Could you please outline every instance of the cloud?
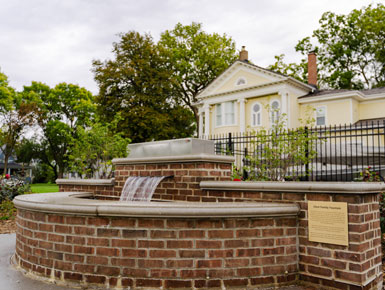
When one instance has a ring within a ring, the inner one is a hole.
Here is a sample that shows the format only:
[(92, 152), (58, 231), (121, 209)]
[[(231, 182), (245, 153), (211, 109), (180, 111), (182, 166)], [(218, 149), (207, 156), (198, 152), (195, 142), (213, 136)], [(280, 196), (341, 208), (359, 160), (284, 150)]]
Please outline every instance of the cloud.
[(288, 61), (297, 61), (300, 57), (293, 49), (299, 39), (311, 35), (312, 31), (318, 27), (318, 20), (324, 11), (333, 11), (339, 13), (347, 13), (354, 9), (370, 4), (370, 1), (354, 0), (326, 0), (322, 1), (310, 0), (265, 0), (261, 1), (247, 0), (240, 2), (225, 0), (199, 0), (193, 1), (167, 0), (163, 1), (151, 0), (136, 1), (132, 0), (15, 0), (0, 0), (0, 25), (2, 32), (0, 38), (0, 69), (9, 76), (11, 85), (18, 89), (34, 80), (44, 82), (52, 86), (63, 81), (80, 84), (96, 94), (98, 90), (91, 71), (92, 59), (104, 60), (111, 57), (112, 42), (118, 41), (117, 33), (135, 30), (141, 33), (148, 32), (158, 41), (161, 31), (173, 28), (177, 22), (190, 25), (193, 21), (203, 23), (203, 29), (208, 32), (225, 33), (236, 41), (238, 50), (243, 44), (247, 46), (250, 58), (258, 65), (266, 66), (272, 63), (274, 55), (286, 53)]

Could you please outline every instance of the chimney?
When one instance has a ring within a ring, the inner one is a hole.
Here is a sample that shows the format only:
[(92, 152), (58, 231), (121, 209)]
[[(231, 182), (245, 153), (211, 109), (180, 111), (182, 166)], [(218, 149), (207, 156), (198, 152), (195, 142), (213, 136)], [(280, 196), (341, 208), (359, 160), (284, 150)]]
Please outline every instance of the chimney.
[(316, 53), (313, 51), (308, 53), (308, 84), (312, 86), (317, 87), (317, 70)]
[(248, 61), (248, 52), (249, 51), (245, 50), (245, 46), (242, 46), (242, 48), (239, 54), (239, 60), (242, 61)]

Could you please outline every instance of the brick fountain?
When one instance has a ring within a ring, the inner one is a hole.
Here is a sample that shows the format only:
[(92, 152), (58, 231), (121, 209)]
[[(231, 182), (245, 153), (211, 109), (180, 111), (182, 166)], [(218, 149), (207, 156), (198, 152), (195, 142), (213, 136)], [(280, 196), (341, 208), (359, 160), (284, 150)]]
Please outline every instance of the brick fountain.
[[(131, 145), (131, 155), (127, 158), (113, 160), (116, 167), (114, 180), (57, 180), (61, 193), (55, 193), (18, 196), (14, 201), (18, 209), (17, 222), (17, 239), (14, 263), (22, 271), (35, 278), (59, 284), (80, 287), (114, 289), (252, 289), (298, 283), (328, 287), (332, 289), (382, 289), (381, 252), (378, 193), (385, 189), (382, 183), (332, 183), (292, 182), (288, 183), (258, 182), (230, 182), (232, 157), (214, 155), (214, 143), (193, 138)], [(349, 244), (345, 246), (309, 241), (308, 234), (308, 201), (331, 201), (348, 203)], [(120, 202), (119, 198), (126, 180), (133, 176), (172, 176), (161, 181), (153, 194), (151, 202)]]

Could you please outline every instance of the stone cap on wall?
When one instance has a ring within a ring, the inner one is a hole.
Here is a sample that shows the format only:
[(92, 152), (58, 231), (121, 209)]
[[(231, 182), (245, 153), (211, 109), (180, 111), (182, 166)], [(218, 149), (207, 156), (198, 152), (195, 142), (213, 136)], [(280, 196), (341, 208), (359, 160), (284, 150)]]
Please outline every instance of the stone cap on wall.
[(23, 195), (16, 196), (13, 201), (16, 208), (23, 210), (27, 210), (48, 213), (54, 213), (97, 216), (143, 217), (152, 217), (161, 218), (165, 217), (196, 218), (215, 218), (238, 217), (253, 217), (258, 218), (267, 217), (296, 216), (299, 211), (299, 206), (295, 204), (281, 203), (248, 203), (244, 202), (236, 203), (211, 203), (189, 202), (128, 202), (97, 200), (87, 199), (93, 195), (91, 193), (59, 192), (57, 193), (47, 193)]
[(194, 138), (183, 138), (181, 139), (177, 139), (158, 141), (140, 143), (130, 144), (127, 146), (129, 150), (129, 158), (146, 158), (151, 157), (174, 156), (204, 154), (215, 155), (214, 145), (214, 141), (210, 140), (206, 140)]
[(196, 154), (192, 155), (187, 155), (165, 156), (152, 157), (138, 158), (117, 158), (112, 160), (112, 163), (116, 165), (142, 164), (170, 163), (177, 163), (198, 162), (202, 162), (225, 163), (233, 163), (235, 159), (234, 156), (226, 156), (210, 154)]
[(200, 184), (201, 189), (208, 190), (221, 190), (244, 191), (255, 191), (284, 192), (292, 192), (301, 193), (305, 192), (320, 193), (329, 193), (352, 194), (360, 194), (377, 193), (385, 191), (385, 183), (375, 182), (371, 183), (365, 182), (266, 182), (260, 181), (262, 182), (222, 181), (202, 181)]
[(113, 178), (111, 179), (56, 179), (56, 181), (55, 181), (57, 185), (87, 185), (106, 186), (113, 186), (115, 181), (115, 179)]

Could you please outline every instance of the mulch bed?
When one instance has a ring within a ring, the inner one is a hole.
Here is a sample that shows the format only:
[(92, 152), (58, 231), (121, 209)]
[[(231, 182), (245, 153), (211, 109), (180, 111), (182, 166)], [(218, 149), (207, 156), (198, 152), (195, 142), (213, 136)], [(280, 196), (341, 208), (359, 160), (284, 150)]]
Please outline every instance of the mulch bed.
[(14, 217), (13, 219), (5, 220), (0, 220), (0, 234), (7, 234), (16, 232), (16, 222)]

